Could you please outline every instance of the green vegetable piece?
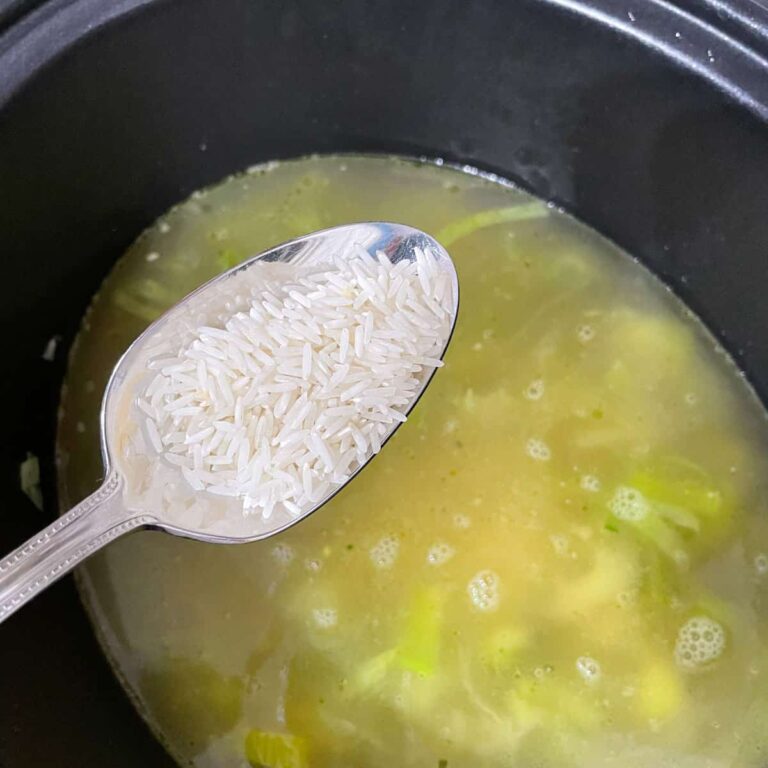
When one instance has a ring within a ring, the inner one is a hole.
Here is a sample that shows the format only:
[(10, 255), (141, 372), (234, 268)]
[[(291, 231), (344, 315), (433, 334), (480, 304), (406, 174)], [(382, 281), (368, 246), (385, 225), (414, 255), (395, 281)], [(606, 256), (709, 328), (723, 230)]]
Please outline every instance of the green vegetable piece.
[(666, 456), (637, 470), (628, 479), (627, 486), (636, 490), (647, 501), (648, 513), (640, 519), (627, 521), (627, 527), (633, 529), (657, 546), (661, 552), (679, 562), (699, 546), (717, 538), (730, 519), (728, 507), (724, 504), (721, 492), (716, 488), (708, 475), (701, 467), (682, 457)]
[(446, 226), (437, 233), (436, 238), (442, 245), (447, 246), (462, 238), (467, 236), (480, 229), (504, 223), (521, 221), (542, 218), (549, 214), (549, 210), (545, 204), (540, 202), (533, 202), (497, 209), (482, 211), (457, 220)]
[(443, 597), (441, 591), (433, 587), (426, 587), (417, 591), (410, 604), (402, 641), (398, 646), (396, 657), (399, 667), (425, 676), (434, 674), (439, 657), (442, 621)]
[(20, 465), (19, 473), (21, 489), (38, 510), (43, 510), (43, 497), (40, 482), (40, 470), (38, 457), (33, 454), (28, 452), (27, 457)]
[(685, 541), (677, 531), (657, 514), (651, 513), (641, 520), (628, 522), (628, 525), (635, 529), (646, 539), (653, 543), (662, 552), (673, 560), (678, 560), (686, 554)]
[(355, 677), (352, 687), (353, 692), (369, 692), (380, 688), (384, 680), (391, 669), (397, 653), (397, 648), (393, 648), (371, 658), (360, 666)]
[(679, 674), (673, 665), (668, 660), (656, 660), (642, 670), (639, 682), (636, 704), (639, 713), (644, 720), (649, 718), (661, 720), (668, 719), (676, 715), (682, 707), (685, 693), (682, 681)]
[[(647, 498), (662, 505), (667, 510), (674, 508), (707, 518), (717, 517), (722, 513), (723, 505), (722, 495), (712, 483), (707, 473), (695, 464), (681, 457), (666, 457), (657, 463), (635, 473), (629, 484), (636, 488)], [(686, 524), (678, 511), (678, 520), (674, 522), (685, 527), (691, 527), (690, 522)]]
[(654, 504), (655, 509), (660, 516), (669, 522), (680, 528), (686, 529), (694, 533), (698, 533), (701, 527), (699, 519), (694, 513), (684, 508), (665, 505), (663, 504)]
[(254, 768), (307, 768), (306, 746), (304, 740), (294, 735), (261, 731), (253, 729), (247, 734), (245, 742), (245, 754), (247, 759)]
[(439, 657), (442, 626), (442, 616), (444, 597), (442, 591), (432, 586), (420, 588), (414, 595), (410, 604), (401, 641), (394, 647), (371, 658), (359, 667), (351, 688), (353, 692), (381, 692), (390, 673), (396, 670), (416, 673), (421, 676), (430, 676), (435, 673)]

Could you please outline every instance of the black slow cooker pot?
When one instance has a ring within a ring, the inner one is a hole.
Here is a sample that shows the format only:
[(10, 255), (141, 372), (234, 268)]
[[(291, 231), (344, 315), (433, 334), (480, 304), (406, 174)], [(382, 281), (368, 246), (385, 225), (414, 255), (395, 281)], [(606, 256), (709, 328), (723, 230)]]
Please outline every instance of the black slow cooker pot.
[[(56, 406), (67, 350), (89, 299), (119, 254), (158, 214), (197, 188), (258, 161), (315, 152), (378, 151), (442, 157), (500, 173), (574, 213), (647, 263), (700, 314), (736, 358), (763, 398), (768, 394), (768, 29), (768, 9), (747, 0), (328, 0), (0, 0), (0, 250), (4, 365), (0, 393), (5, 412), (0, 450), (0, 552), (9, 551), (48, 522), (57, 511), (52, 450)], [(68, 577), (0, 626), (0, 764), (1, 768), (171, 766), (171, 760), (153, 739), (108, 669)], [(20, 490), (18, 468), (28, 451), (41, 457), (46, 511), (38, 512)], [(41, 359), (46, 342), (57, 335), (62, 341), (53, 363)]]

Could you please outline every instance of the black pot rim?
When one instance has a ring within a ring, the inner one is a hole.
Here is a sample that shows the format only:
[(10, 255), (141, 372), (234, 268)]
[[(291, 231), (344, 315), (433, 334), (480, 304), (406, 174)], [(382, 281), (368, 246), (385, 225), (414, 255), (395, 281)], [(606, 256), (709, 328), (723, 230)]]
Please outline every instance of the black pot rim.
[[(577, 15), (657, 52), (677, 65), (708, 81), (716, 88), (763, 120), (768, 120), (768, 6), (756, 0), (635, 0), (540, 0), (545, 4), (565, 13)], [(34, 0), (0, 0), (0, 69), (5, 75), (0, 81), (0, 108), (20, 90), (28, 80), (74, 46), (104, 26), (154, 3), (170, 0), (50, 0), (41, 3)]]

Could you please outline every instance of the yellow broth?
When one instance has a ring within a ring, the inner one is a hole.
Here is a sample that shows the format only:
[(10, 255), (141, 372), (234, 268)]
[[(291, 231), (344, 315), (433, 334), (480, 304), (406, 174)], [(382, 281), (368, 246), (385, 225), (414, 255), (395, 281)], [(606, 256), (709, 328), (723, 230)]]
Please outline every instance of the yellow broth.
[(621, 766), (715, 768), (764, 765), (768, 748), (768, 680), (765, 613), (768, 552), (766, 425), (763, 411), (737, 372), (693, 316), (639, 265), (588, 229), (518, 190), (455, 170), (390, 158), (314, 157), (260, 167), (192, 196), (145, 231), (111, 273), (91, 307), (73, 351), (59, 431), (60, 482), (64, 502), (75, 502), (94, 488), (100, 475), (96, 413), (106, 377), (121, 351), (148, 322), (198, 284), (256, 251), (311, 230), (355, 220), (388, 219), (419, 226), (443, 241), (455, 260), (461, 284), (460, 318), (445, 364), (406, 424), (362, 475), (318, 513), (275, 539), (245, 546), (213, 546), (145, 531), (113, 544), (84, 568), (82, 583), (104, 647), (152, 727), (180, 763), (219, 768), (252, 764), (276, 768), (407, 768)]

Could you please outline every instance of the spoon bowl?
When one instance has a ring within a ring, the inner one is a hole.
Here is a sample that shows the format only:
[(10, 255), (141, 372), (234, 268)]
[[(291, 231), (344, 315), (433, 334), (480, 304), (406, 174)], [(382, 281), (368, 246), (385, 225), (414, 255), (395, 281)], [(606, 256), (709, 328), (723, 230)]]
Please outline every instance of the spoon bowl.
[[(124, 534), (139, 529), (154, 529), (206, 542), (225, 543), (244, 543), (267, 538), (293, 525), (324, 505), (364, 468), (376, 454), (371, 452), (342, 483), (332, 487), (322, 497), (303, 508), (296, 514), (238, 521), (225, 525), (199, 525), (174, 518), (161, 503), (153, 503), (133, 492), (133, 482), (122, 458), (125, 452), (116, 424), (135, 418), (132, 408), (141, 381), (151, 374), (151, 362), (180, 349), (195, 334), (195, 330), (215, 317), (222, 320), (238, 311), (245, 304), (251, 277), (267, 262), (279, 271), (282, 265), (308, 267), (326, 265), (332, 257), (348, 258), (366, 253), (373, 259), (382, 251), (394, 265), (404, 260), (414, 261), (419, 250), (430, 250), (439, 268), (449, 274), (451, 298), (448, 328), (440, 356), (444, 355), (455, 325), (458, 303), (458, 280), (451, 258), (442, 246), (423, 231), (401, 224), (385, 222), (363, 222), (314, 232), (258, 254), (201, 286), (152, 323), (127, 349), (112, 372), (103, 397), (100, 416), (102, 453), (106, 479), (99, 489), (0, 562), (0, 622), (100, 548)], [(402, 409), (406, 417), (432, 379), (436, 369), (425, 367), (410, 401)], [(394, 433), (401, 422), (395, 420), (381, 438), (382, 446)]]

